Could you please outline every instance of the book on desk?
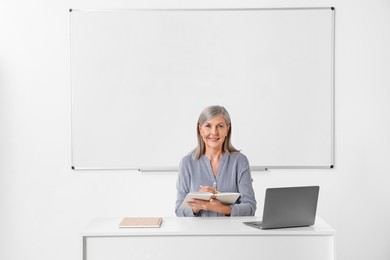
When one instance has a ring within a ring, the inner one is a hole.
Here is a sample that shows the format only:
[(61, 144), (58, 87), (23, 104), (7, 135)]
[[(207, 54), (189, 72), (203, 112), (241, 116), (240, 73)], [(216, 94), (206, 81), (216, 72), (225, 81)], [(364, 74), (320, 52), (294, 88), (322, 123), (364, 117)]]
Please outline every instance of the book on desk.
[(119, 224), (119, 228), (159, 228), (161, 225), (162, 221), (162, 217), (124, 217)]

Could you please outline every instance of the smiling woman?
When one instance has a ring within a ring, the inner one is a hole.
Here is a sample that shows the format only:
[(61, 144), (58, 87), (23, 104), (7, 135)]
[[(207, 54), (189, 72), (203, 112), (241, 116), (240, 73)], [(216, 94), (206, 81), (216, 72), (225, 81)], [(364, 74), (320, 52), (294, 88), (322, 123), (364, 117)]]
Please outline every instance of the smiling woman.
[(202, 125), (199, 125), (199, 133), (202, 139), (200, 143), (204, 144), (205, 150), (206, 151), (205, 155), (211, 159), (213, 156), (213, 160), (211, 160), (211, 163), (214, 175), (216, 176), (221, 156), (223, 152), (222, 148), (228, 133), (230, 125), (227, 124), (225, 119), (221, 114), (208, 121)]
[[(203, 110), (199, 117), (197, 125), (197, 130), (198, 144), (194, 151), (187, 155), (181, 160), (177, 185), (177, 191), (176, 212), (177, 216), (254, 216), (256, 209), (256, 202), (252, 184), (252, 179), (248, 161), (245, 155), (239, 152), (231, 143), (231, 119), (226, 109), (221, 106), (209, 106)], [(195, 191), (216, 193), (218, 189), (218, 192), (238, 192), (242, 196), (232, 205), (228, 205), (224, 204), (217, 199), (213, 199), (206, 201), (194, 199), (187, 203), (191, 208), (180, 208), (187, 194)]]
[[(205, 145), (212, 145), (209, 149), (215, 147), (213, 150), (219, 149), (220, 151), (231, 152), (237, 152), (238, 150), (233, 147), (230, 140), (231, 138), (231, 121), (230, 116), (225, 108), (221, 106), (211, 106), (204, 109), (199, 117), (197, 125), (197, 129), (198, 145), (195, 151), (195, 158), (198, 159), (204, 154), (206, 149)], [(214, 146), (219, 145), (218, 148)]]

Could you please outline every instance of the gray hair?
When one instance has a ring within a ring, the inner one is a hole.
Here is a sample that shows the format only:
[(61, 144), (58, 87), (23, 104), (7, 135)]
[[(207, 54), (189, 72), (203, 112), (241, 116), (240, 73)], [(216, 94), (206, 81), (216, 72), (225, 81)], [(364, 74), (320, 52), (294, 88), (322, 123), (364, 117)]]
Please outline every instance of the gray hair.
[(200, 136), (199, 126), (203, 125), (203, 124), (217, 116), (223, 116), (225, 119), (229, 129), (223, 145), (223, 151), (228, 153), (235, 152), (239, 152), (231, 143), (231, 135), (232, 129), (230, 116), (226, 109), (222, 106), (209, 106), (204, 109), (200, 115), (196, 126), (198, 143), (196, 148), (194, 150), (194, 158), (198, 161), (205, 152), (205, 145), (203, 141), (201, 134)]

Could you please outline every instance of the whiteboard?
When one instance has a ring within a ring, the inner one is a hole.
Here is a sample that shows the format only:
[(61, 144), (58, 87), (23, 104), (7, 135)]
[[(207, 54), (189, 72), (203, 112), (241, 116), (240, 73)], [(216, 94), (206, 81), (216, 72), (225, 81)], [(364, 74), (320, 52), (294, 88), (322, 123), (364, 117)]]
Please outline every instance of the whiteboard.
[(163, 170), (177, 169), (180, 159), (196, 147), (196, 122), (201, 111), (208, 105), (222, 105), (228, 110), (232, 119), (232, 144), (247, 156), (253, 169), (272, 168), (333, 168), (334, 162), (334, 8), (239, 9), (92, 10), (70, 10), (71, 42), (72, 134), (72, 169), (148, 169)]

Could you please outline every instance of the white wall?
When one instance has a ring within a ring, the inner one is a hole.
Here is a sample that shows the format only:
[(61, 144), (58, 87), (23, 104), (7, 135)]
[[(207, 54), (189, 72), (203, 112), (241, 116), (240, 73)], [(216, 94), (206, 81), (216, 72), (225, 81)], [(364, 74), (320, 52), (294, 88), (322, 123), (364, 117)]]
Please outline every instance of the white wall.
[[(321, 190), (318, 213), (337, 230), (337, 258), (358, 260), (375, 259), (384, 260), (390, 258), (390, 226), (388, 222), (390, 215), (388, 183), (390, 179), (390, 104), (388, 100), (390, 96), (390, 29), (390, 2), (385, 0), (293, 1), (250, 0), (237, 2), (232, 0), (166, 1), (132, 1), (110, 0), (54, 1), (2, 0), (0, 4), (0, 259), (81, 259), (80, 229), (93, 217), (110, 216), (145, 215), (173, 216), (176, 173), (144, 173), (121, 171), (105, 171), (75, 172), (70, 170), (70, 99), (69, 64), (69, 8), (96, 8), (229, 7), (336, 6), (336, 168), (332, 170), (273, 170), (267, 173), (254, 172), (253, 177), (260, 209), (256, 214), (261, 215), (264, 189), (270, 186), (320, 184)], [(153, 198), (150, 194), (162, 194)]]

